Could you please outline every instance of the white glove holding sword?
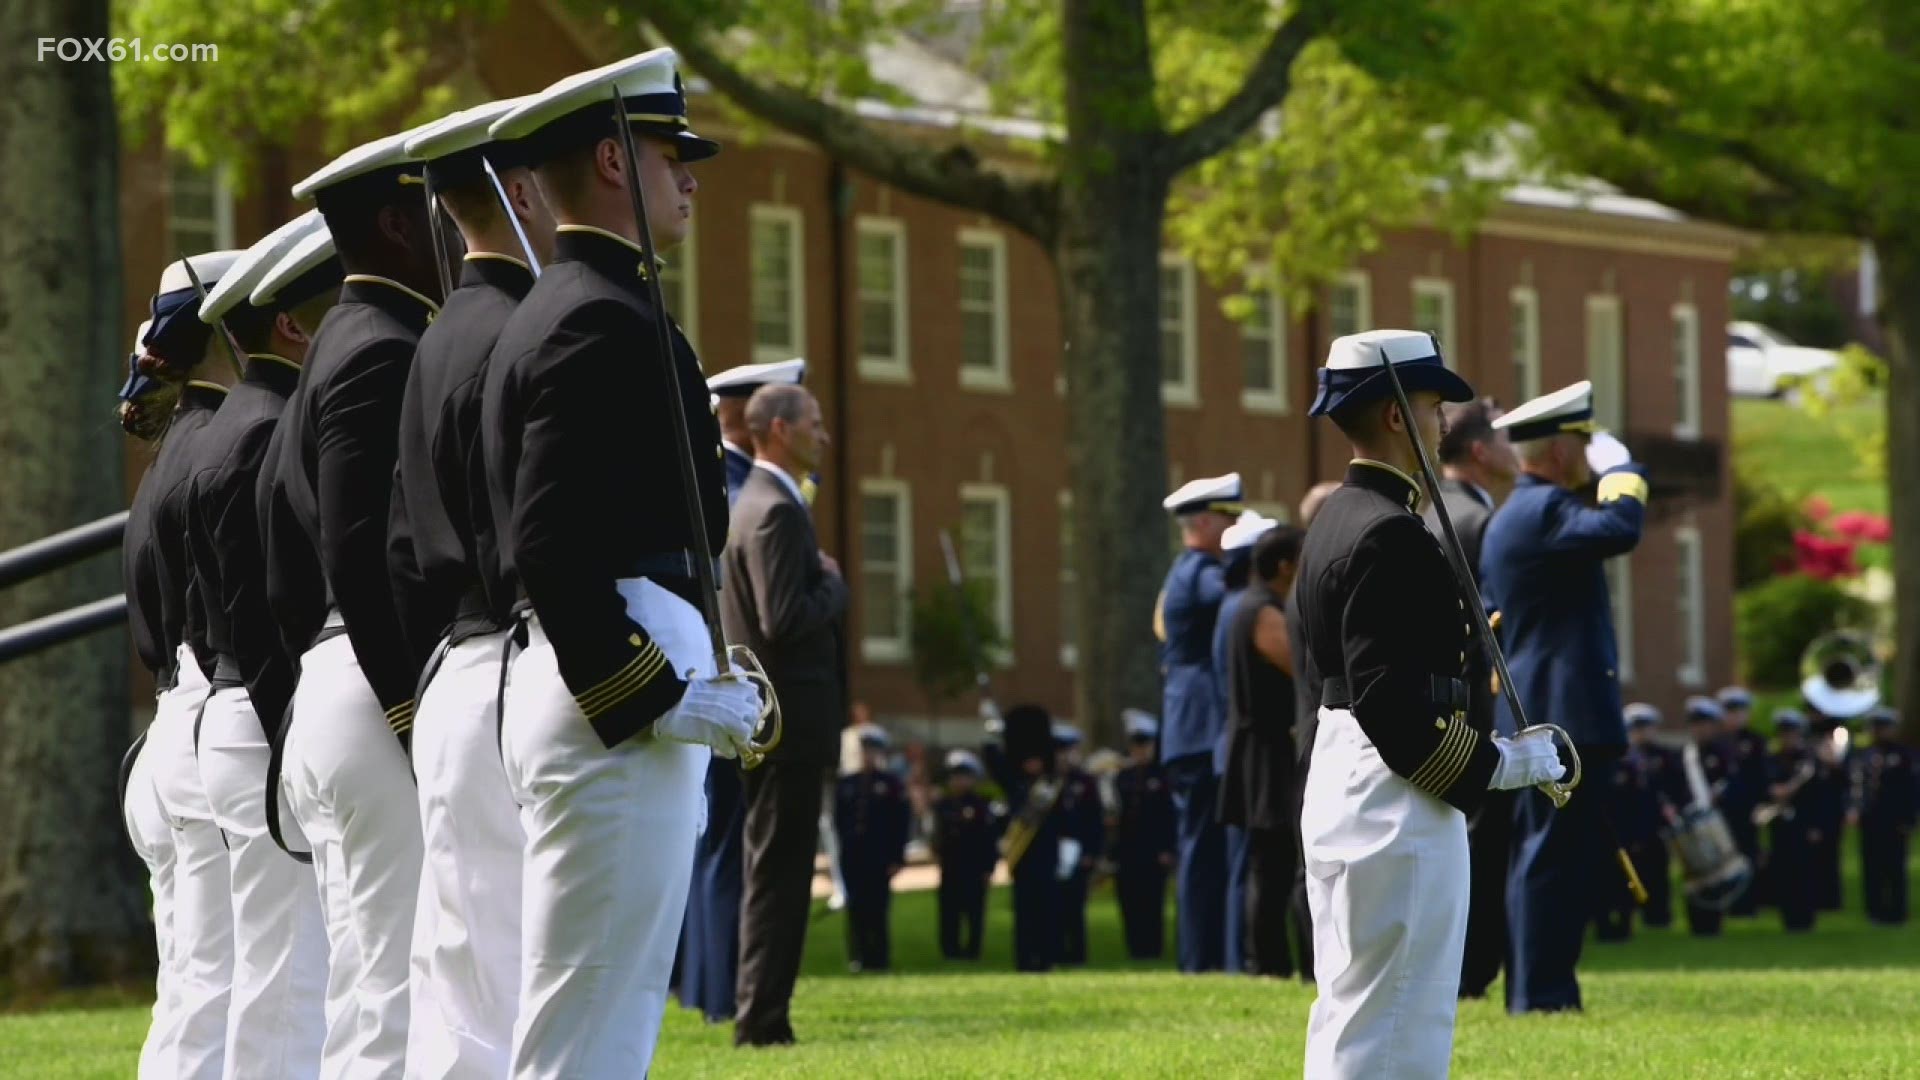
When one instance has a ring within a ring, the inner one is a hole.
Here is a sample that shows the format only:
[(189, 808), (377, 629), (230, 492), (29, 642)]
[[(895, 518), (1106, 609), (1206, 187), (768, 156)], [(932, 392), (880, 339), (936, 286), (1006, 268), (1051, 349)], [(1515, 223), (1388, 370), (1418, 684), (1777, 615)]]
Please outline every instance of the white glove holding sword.
[(1566, 772), (1550, 730), (1541, 728), (1525, 731), (1512, 738), (1495, 735), (1491, 741), (1501, 757), (1489, 781), (1488, 790), (1515, 790), (1562, 779)]
[(675, 742), (706, 746), (723, 758), (737, 758), (752, 739), (760, 720), (763, 706), (760, 689), (736, 668), (725, 675), (690, 680), (681, 700), (653, 724), (656, 737)]

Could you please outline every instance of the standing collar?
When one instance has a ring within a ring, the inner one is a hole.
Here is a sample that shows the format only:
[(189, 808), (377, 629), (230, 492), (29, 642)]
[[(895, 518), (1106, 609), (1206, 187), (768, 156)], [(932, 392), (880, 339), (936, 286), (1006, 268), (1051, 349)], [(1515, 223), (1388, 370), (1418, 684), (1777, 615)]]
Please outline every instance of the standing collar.
[(1355, 458), (1350, 464), (1344, 481), (1348, 484), (1376, 492), (1403, 506), (1410, 512), (1418, 512), (1421, 497), (1420, 485), (1410, 476), (1398, 468), (1387, 463), (1371, 459)]
[(284, 396), (290, 394), (299, 377), (300, 366), (289, 360), (276, 354), (266, 353), (249, 353), (244, 370), (243, 381), (266, 386)]
[(228, 389), (217, 384), (200, 380), (190, 380), (184, 386), (176, 408), (178, 412), (193, 409), (216, 410), (225, 399), (228, 393)]
[(535, 279), (531, 269), (526, 262), (514, 256), (493, 252), (468, 252), (464, 258), (458, 286), (489, 285), (517, 299), (523, 299), (530, 290)]
[(393, 279), (377, 275), (355, 273), (344, 276), (339, 303), (361, 303), (381, 308), (408, 325), (416, 325), (422, 330), (439, 311), (439, 305), (423, 294)]
[(568, 222), (556, 227), (555, 259), (585, 262), (611, 277), (630, 277), (644, 278), (643, 264), (644, 252), (638, 243), (602, 227)]

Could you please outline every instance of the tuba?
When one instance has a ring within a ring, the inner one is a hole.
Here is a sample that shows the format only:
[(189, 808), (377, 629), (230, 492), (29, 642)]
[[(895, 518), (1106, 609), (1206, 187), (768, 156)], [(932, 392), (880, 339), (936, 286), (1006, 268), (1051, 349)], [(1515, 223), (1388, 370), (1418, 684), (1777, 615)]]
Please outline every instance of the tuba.
[(1807, 704), (1827, 718), (1844, 722), (1865, 715), (1880, 703), (1881, 666), (1872, 636), (1862, 631), (1841, 630), (1825, 634), (1811, 642), (1801, 657), (1801, 693)]

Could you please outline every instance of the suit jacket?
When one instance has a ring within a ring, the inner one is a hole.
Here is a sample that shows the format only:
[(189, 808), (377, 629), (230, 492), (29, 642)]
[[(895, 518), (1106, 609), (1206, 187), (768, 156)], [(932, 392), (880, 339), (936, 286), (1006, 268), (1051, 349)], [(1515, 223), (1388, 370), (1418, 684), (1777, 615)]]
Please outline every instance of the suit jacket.
[[(1479, 582), (1480, 555), (1484, 536), (1495, 511), (1488, 501), (1481, 501), (1484, 493), (1469, 482), (1442, 478), (1439, 497), (1444, 504), (1465, 554), (1466, 562)], [(1476, 634), (1474, 643), (1467, 650), (1466, 678), (1472, 695), (1469, 714), (1476, 730), (1494, 731), (1495, 716), (1492, 687), (1492, 665)], [(1444, 546), (1445, 536), (1434, 507), (1430, 504), (1423, 507), (1422, 515), (1433, 534)], [(1513, 733), (1509, 728), (1500, 730), (1509, 735)]]
[(837, 626), (848, 605), (846, 582), (822, 569), (818, 542), (807, 506), (767, 469), (755, 468), (741, 487), (731, 515), (722, 565), (721, 617), (730, 642), (749, 646), (765, 667), (783, 706), (784, 737), (774, 756), (782, 760), (827, 767), (837, 760), (843, 709), (837, 647)]

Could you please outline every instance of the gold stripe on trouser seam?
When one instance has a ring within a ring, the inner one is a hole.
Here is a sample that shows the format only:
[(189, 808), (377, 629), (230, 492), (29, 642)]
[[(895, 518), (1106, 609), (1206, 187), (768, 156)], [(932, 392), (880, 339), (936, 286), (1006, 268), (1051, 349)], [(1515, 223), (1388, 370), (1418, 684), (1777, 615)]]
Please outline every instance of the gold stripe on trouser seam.
[(637, 653), (624, 665), (613, 674), (582, 693), (575, 696), (576, 701), (584, 710), (611, 691), (616, 689), (652, 658), (653, 652), (657, 647), (650, 645)]
[(665, 666), (665, 656), (656, 652), (643, 667), (636, 670), (617, 685), (611, 687), (590, 705), (580, 705), (581, 709), (590, 719), (630, 697), (648, 684)]

